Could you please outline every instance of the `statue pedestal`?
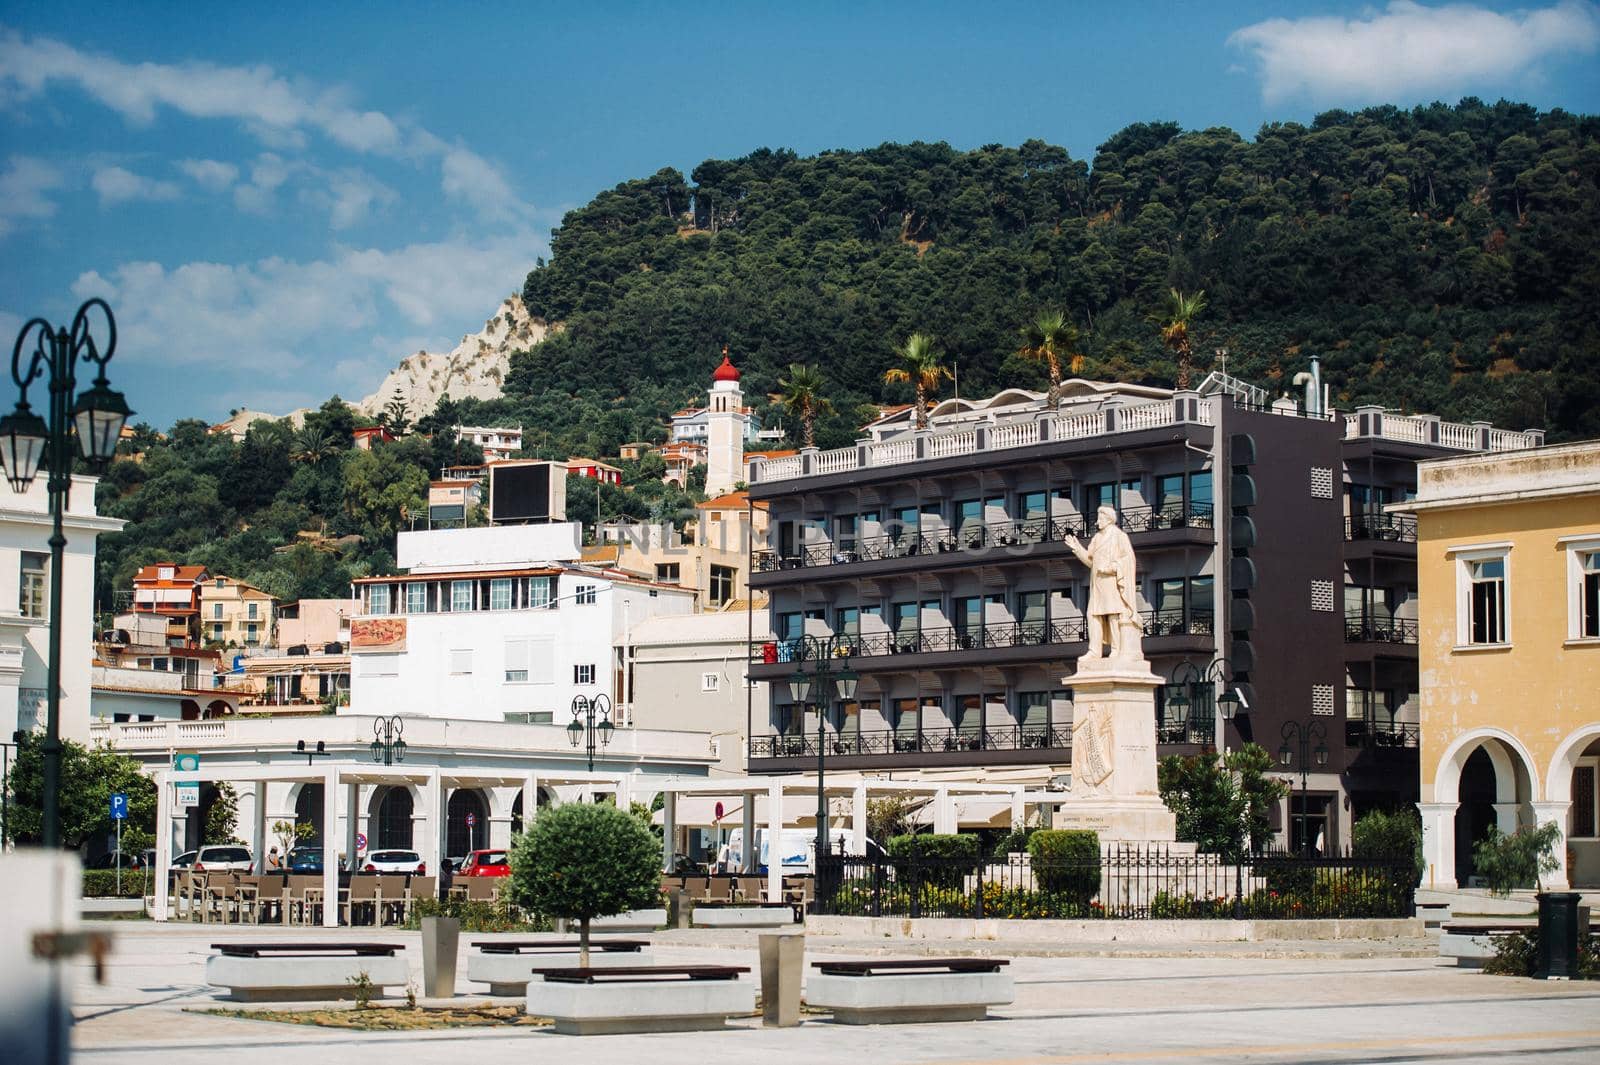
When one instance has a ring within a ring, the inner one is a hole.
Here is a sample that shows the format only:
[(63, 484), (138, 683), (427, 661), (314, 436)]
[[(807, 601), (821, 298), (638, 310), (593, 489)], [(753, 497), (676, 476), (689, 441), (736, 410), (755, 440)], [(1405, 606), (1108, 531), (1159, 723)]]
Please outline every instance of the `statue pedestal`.
[(1077, 673), (1064, 680), (1074, 691), (1074, 721), (1072, 741), (1072, 780), (1069, 798), (1054, 817), (1055, 828), (1096, 830), (1102, 842), (1174, 842), (1176, 818), (1160, 799), (1157, 781), (1154, 689), (1164, 683), (1142, 658), (1126, 660), (1084, 658), (1079, 660)]

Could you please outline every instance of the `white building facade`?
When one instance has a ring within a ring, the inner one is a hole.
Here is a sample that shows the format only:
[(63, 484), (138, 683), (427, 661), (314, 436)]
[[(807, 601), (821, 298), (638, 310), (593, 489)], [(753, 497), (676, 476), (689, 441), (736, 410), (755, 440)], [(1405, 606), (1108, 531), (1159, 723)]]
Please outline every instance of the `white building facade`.
[[(50, 546), (52, 527), (45, 476), (40, 475), (24, 493), (13, 491), (8, 482), (0, 483), (0, 733), (8, 742), (13, 731), (45, 727), (49, 630)], [(62, 654), (60, 728), (61, 737), (87, 742), (91, 715), (94, 569), (97, 535), (121, 530), (123, 521), (97, 515), (95, 507), (95, 478), (75, 476), (64, 521), (66, 542), (62, 576)]]
[(568, 524), (538, 526), (512, 526), (399, 534), (398, 559), (409, 574), (361, 579), (355, 583), (360, 605), (351, 625), (352, 697), (341, 713), (566, 725), (574, 697), (606, 695), (616, 707), (615, 724), (627, 724), (629, 707), (621, 689), (629, 628), (651, 617), (692, 613), (694, 590), (644, 580), (625, 573), (577, 567), (577, 526)]

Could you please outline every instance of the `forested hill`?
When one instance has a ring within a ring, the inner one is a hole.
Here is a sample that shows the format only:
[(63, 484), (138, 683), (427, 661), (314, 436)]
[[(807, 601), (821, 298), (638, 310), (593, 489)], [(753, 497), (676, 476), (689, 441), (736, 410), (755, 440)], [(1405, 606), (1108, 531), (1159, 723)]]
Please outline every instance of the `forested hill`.
[(503, 400), (467, 405), (474, 417), (508, 416), (545, 429), (562, 452), (611, 455), (620, 441), (657, 436), (662, 415), (701, 394), (723, 343), (746, 371), (746, 394), (761, 404), (791, 361), (819, 365), (838, 413), (818, 429), (823, 447), (853, 439), (860, 402), (907, 398), (905, 387), (880, 383), (894, 346), (914, 329), (932, 333), (959, 368), (961, 393), (975, 396), (1007, 384), (1042, 385), (1042, 368), (1015, 356), (1018, 327), (1043, 308), (1063, 308), (1086, 332), (1086, 375), (1171, 384), (1175, 369), (1150, 319), (1169, 287), (1205, 291), (1208, 306), (1191, 329), (1200, 372), (1217, 346), (1230, 349), (1230, 371), (1278, 388), (1315, 352), (1342, 407), (1367, 400), (1515, 427), (1548, 426), (1552, 439), (1600, 432), (1600, 118), (1466, 99), (1458, 105), (1323, 113), (1311, 125), (1270, 124), (1250, 140), (1227, 128), (1185, 133), (1172, 123), (1141, 123), (1113, 135), (1088, 163), (1041, 141), (963, 151), (924, 142), (802, 157), (781, 149), (699, 164), (688, 181), (672, 168), (618, 186), (569, 214), (554, 236), (551, 259), (528, 274), (523, 295), (531, 313), (566, 327), (512, 363)]

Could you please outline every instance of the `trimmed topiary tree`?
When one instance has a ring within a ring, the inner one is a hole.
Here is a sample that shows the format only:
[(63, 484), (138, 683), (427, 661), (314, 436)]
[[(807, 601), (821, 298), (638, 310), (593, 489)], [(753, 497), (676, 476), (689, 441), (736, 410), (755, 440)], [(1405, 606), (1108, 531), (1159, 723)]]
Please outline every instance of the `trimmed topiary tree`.
[(1030, 865), (1036, 880), (1045, 893), (1067, 895), (1077, 904), (1086, 908), (1101, 887), (1101, 850), (1097, 833), (1091, 830), (1039, 830), (1028, 839)]
[(528, 912), (579, 921), (580, 934), (580, 966), (589, 966), (590, 920), (654, 905), (659, 898), (660, 844), (638, 818), (609, 804), (573, 803), (540, 811), (530, 830), (514, 840), (510, 851), (512, 901)]
[(889, 840), (886, 849), (888, 855), (894, 861), (898, 876), (910, 882), (913, 861), (937, 860), (933, 866), (919, 865), (914, 878), (921, 882), (952, 888), (960, 887), (967, 872), (974, 871), (980, 850), (980, 841), (977, 836), (964, 834), (913, 834), (896, 836)]

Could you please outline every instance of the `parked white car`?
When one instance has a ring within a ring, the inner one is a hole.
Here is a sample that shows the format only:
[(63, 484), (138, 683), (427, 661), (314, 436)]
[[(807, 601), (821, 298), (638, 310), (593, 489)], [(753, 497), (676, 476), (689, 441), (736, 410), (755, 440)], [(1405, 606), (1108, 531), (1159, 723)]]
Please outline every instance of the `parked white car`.
[(362, 872), (425, 874), (426, 869), (420, 854), (413, 850), (386, 849), (370, 852), (360, 866)]
[(230, 871), (251, 872), (255, 866), (249, 848), (230, 845), (203, 846), (197, 850), (184, 852), (172, 860), (172, 868), (192, 868), (202, 871)]

